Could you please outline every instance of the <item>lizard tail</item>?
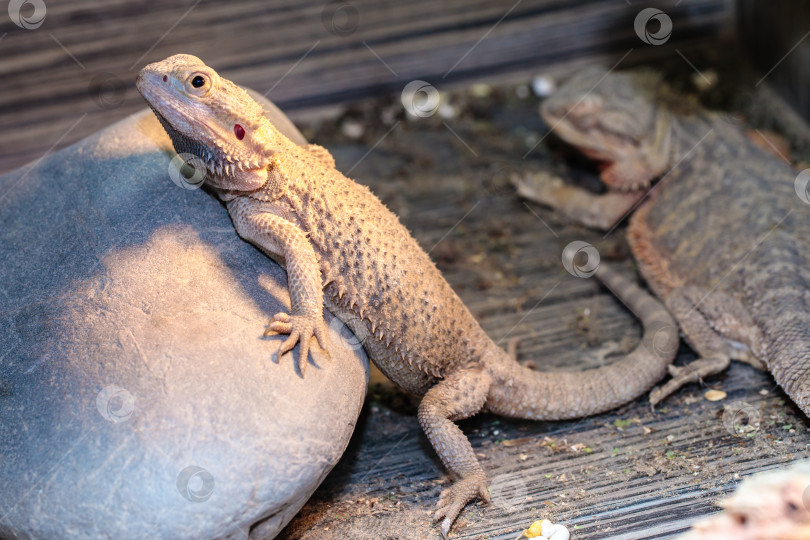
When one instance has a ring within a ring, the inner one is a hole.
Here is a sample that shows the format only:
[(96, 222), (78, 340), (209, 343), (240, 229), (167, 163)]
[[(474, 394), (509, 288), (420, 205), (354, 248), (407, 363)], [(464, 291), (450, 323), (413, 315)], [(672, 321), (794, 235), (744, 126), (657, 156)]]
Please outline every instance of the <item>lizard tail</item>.
[(488, 410), (504, 416), (543, 420), (555, 420), (575, 418), (601, 413), (624, 404), (642, 395), (655, 385), (666, 373), (668, 365), (674, 360), (679, 345), (679, 328), (663, 304), (639, 287), (603, 264), (595, 274), (641, 321), (644, 330), (641, 341), (635, 349), (622, 358), (606, 366), (577, 372), (540, 372), (526, 368), (503, 356), (504, 361), (496, 362), (491, 368), (495, 379), (503, 382), (491, 386), (486, 404)]

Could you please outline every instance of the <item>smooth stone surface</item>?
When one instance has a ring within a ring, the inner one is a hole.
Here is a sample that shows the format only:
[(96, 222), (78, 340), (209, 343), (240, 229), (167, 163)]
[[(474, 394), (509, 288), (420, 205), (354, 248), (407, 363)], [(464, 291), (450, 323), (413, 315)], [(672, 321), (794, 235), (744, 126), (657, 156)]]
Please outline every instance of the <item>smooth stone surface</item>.
[[(210, 193), (178, 187), (169, 179), (170, 143), (151, 112), (146, 110), (35, 164), (0, 177), (0, 538), (101, 539), (271, 538), (291, 519), (343, 454), (364, 400), (368, 373), (368, 360), (342, 323), (328, 315), (333, 347), (329, 360), (316, 347), (303, 380), (289, 354), (276, 361), (282, 336), (260, 337), (273, 314), (290, 308), (284, 270), (236, 235), (226, 210)], [(284, 124), (292, 137), (305, 142), (291, 124)]]

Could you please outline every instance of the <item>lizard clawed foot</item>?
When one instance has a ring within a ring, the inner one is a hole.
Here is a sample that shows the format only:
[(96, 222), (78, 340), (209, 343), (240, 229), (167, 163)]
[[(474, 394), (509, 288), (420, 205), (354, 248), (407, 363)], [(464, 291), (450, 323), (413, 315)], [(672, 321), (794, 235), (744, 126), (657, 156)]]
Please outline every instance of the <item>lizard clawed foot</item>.
[(276, 314), (264, 333), (264, 337), (276, 334), (289, 334), (288, 338), (282, 343), (279, 349), (279, 358), (293, 349), (300, 340), (300, 351), (298, 363), (301, 374), (303, 377), (307, 362), (311, 340), (315, 336), (326, 358), (330, 357), (329, 350), (330, 344), (322, 315), (318, 314), (310, 315), (291, 315), (282, 312)]
[(461, 511), (467, 503), (479, 496), (485, 503), (490, 503), (491, 499), (487, 488), (485, 476), (481, 473), (477, 473), (455, 482), (451, 487), (443, 491), (439, 499), (437, 511), (434, 515), (434, 521), (442, 520), (441, 531), (443, 538), (447, 539), (451, 527)]
[(682, 387), (687, 384), (695, 382), (700, 382), (705, 377), (716, 374), (726, 369), (729, 364), (729, 357), (719, 355), (699, 359), (682, 366), (676, 366), (672, 365), (668, 366), (669, 373), (672, 378), (664, 384), (653, 389), (650, 393), (650, 402), (653, 407)]

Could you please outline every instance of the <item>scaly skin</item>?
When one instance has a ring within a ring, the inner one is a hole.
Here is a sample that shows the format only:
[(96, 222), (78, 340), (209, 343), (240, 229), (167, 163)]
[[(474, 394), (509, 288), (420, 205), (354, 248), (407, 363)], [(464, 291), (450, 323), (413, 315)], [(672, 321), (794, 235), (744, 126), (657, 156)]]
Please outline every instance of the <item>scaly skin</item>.
[[(614, 190), (619, 190), (642, 204), (616, 210), (601, 196), (581, 193), (577, 187), (527, 182), (523, 194), (540, 193), (539, 202), (564, 207), (570, 216), (586, 216), (591, 225), (609, 228), (633, 210), (627, 238), (642, 274), (681, 325), (688, 341), (702, 358), (684, 367), (669, 369), (674, 378), (650, 394), (653, 405), (683, 385), (724, 370), (734, 358), (768, 370), (805, 414), (810, 416), (810, 206), (798, 197), (793, 185), (798, 173), (753, 143), (737, 125), (672, 93), (653, 72), (605, 73), (590, 71), (574, 77), (540, 107), (542, 116), (560, 137), (606, 165), (602, 179)], [(663, 174), (663, 178), (641, 203), (651, 180)]]
[(207, 182), (225, 202), (238, 234), (286, 267), (292, 305), (291, 314), (277, 313), (267, 330), (290, 335), (280, 347), (280, 355), (301, 344), (298, 364), (303, 377), (311, 338), (328, 347), (323, 315), (323, 304), (351, 328), (381, 371), (403, 389), (423, 397), (417, 417), (433, 447), (457, 481), (440, 498), (436, 519), (441, 519), (444, 536), (462, 508), (476, 497), (489, 500), (485, 476), (467, 439), (453, 422), (486, 410), (508, 416), (539, 419), (565, 419), (595, 414), (619, 406), (644, 393), (662, 377), (674, 356), (678, 329), (662, 304), (603, 266), (596, 274), (641, 318), (645, 330), (640, 347), (612, 365), (580, 373), (539, 373), (518, 365), (488, 337), (410, 233), (369, 190), (338, 173), (328, 152), (319, 146), (296, 146), (267, 122), (260, 107), (245, 92), (191, 55), (177, 55), (142, 69), (136, 84), (170, 135), (178, 152), (194, 152), (207, 165)]

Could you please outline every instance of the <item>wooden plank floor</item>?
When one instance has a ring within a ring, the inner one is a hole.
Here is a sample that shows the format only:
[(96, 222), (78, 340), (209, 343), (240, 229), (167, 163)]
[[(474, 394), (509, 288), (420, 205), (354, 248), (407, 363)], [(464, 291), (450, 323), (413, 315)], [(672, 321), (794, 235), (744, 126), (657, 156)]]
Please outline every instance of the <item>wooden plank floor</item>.
[[(604, 260), (634, 275), (622, 228), (607, 236), (566, 222), (549, 210), (520, 202), (505, 184), (506, 172), (548, 167), (569, 156), (551, 138), (524, 161), (519, 158), (546, 130), (536, 115), (536, 98), (514, 98), (514, 90), (499, 88), (491, 98), (473, 99), (463, 91), (448, 98), (458, 104), (459, 115), (449, 119), (430, 118), (398, 124), (392, 131), (380, 121), (391, 102), (357, 104), (340, 120), (305, 127), (306, 134), (334, 151), (339, 167), (368, 185), (402, 217), (495, 341), (519, 337), (518, 357), (542, 369), (579, 369), (603, 363), (593, 352), (610, 340), (626, 351), (637, 343), (640, 329), (633, 316), (593, 280), (567, 275), (559, 260), (563, 247), (573, 240), (584, 240), (596, 246)], [(807, 421), (768, 375), (736, 362), (727, 373), (684, 389), (653, 412), (643, 398), (605, 415), (569, 422), (528, 422), (483, 415), (461, 423), (489, 476), (494, 505), (471, 505), (463, 513), (454, 537), (512, 539), (535, 519), (547, 518), (566, 524), (575, 539), (645, 539), (673, 537), (699, 517), (718, 511), (714, 503), (747, 475), (809, 456)], [(383, 382), (373, 385), (347, 454), (281, 537), (285, 539), (372, 538), (439, 538), (429, 519), (447, 477), (416, 421), (417, 402)], [(367, 129), (358, 143), (339, 133), (339, 125), (359, 122)], [(752, 431), (739, 434), (733, 428), (735, 414), (750, 417)], [(729, 394), (723, 401), (709, 402), (702, 395), (711, 387)], [(577, 160), (565, 165), (573, 175), (589, 176)], [(677, 362), (694, 359), (690, 350), (683, 346)], [(375, 151), (361, 158), (376, 143)]]
[(415, 0), (403, 4), (394, 0), (350, 0), (344, 3), (321, 0), (245, 0), (222, 2), (215, 0), (77, 0), (67, 1), (46, 0), (47, 16), (41, 27), (29, 31), (15, 26), (5, 12), (0, 13), (0, 174), (39, 158), (46, 150), (61, 148), (143, 107), (143, 102), (133, 85), (135, 73), (141, 66), (179, 52), (197, 55), (228, 77), (266, 94), (287, 111), (331, 103), (340, 103), (385, 91), (400, 91), (411, 79), (429, 80), (441, 88), (457, 81), (499, 76), (518, 70), (530, 70), (577, 58), (608, 55), (615, 61), (632, 48), (627, 64), (649, 55), (664, 55), (727, 34), (734, 21), (732, 0), (695, 0), (659, 2), (671, 17), (677, 31), (664, 47), (645, 46), (634, 33), (632, 21), (640, 8), (617, 0)]

